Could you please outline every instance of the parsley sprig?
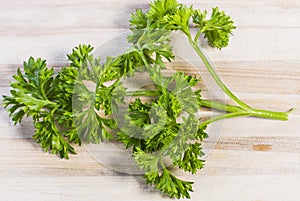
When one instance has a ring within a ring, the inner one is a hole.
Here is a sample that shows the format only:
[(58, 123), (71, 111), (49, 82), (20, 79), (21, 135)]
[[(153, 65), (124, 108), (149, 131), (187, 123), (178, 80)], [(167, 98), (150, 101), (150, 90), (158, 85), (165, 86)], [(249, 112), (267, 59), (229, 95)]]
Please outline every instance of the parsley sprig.
[[(3, 105), (8, 111), (12, 120), (16, 124), (20, 123), (24, 117), (32, 117), (35, 130), (34, 139), (44, 150), (58, 155), (62, 158), (69, 158), (69, 154), (75, 154), (74, 144), (89, 143), (99, 143), (105, 140), (115, 139), (132, 149), (133, 157), (139, 168), (145, 171), (146, 182), (172, 197), (179, 198), (190, 198), (193, 182), (180, 179), (170, 172), (168, 163), (166, 159), (170, 159), (172, 165), (193, 174), (204, 167), (203, 153), (201, 147), (201, 141), (209, 136), (205, 131), (207, 125), (223, 119), (244, 116), (252, 116), (280, 120), (287, 120), (290, 112), (277, 112), (258, 109), (253, 108), (241, 100), (224, 85), (203, 53), (198, 41), (206, 39), (211, 46), (220, 49), (226, 47), (235, 27), (232, 19), (217, 7), (213, 8), (209, 18), (206, 10), (202, 11), (179, 3), (175, 0), (156, 0), (150, 4), (149, 10), (145, 12), (139, 9), (131, 15), (130, 24), (132, 33), (128, 37), (128, 41), (133, 45), (122, 54), (114, 57), (107, 57), (103, 63), (92, 55), (93, 48), (89, 45), (80, 45), (72, 50), (71, 54), (67, 55), (70, 64), (55, 73), (53, 68), (48, 68), (45, 60), (31, 58), (23, 64), (23, 70), (18, 69), (11, 86), (10, 96), (4, 96)], [(170, 76), (165, 76), (163, 71), (166, 67), (165, 62), (172, 62), (175, 58), (170, 41), (172, 31), (180, 31), (187, 37), (190, 44), (204, 64), (212, 77), (219, 86), (237, 105), (231, 105), (203, 99), (200, 91), (194, 88), (202, 80), (179, 71)], [(153, 84), (154, 88), (135, 91), (131, 91), (123, 85), (123, 79), (129, 80), (141, 71), (146, 72)], [(195, 117), (200, 113), (202, 107), (206, 107), (227, 112), (207, 120)], [(128, 111), (119, 111), (119, 105), (128, 105)], [(128, 103), (125, 97), (135, 97), (134, 101)], [(115, 113), (124, 118), (113, 118)], [(145, 101), (142, 97), (146, 96), (151, 100)]]

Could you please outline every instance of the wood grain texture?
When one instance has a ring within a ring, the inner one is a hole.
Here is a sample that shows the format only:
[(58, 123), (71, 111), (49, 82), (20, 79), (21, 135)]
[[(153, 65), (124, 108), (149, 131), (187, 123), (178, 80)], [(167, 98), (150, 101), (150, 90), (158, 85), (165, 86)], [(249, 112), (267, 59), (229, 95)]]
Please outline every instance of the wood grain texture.
[[(204, 201), (298, 201), (300, 196), (300, 36), (300, 4), (298, 0), (242, 0), (238, 1), (228, 0), (205, 1), (183, 0), (181, 2), (210, 10), (211, 6), (219, 6), (232, 16), (237, 26), (229, 46), (222, 51), (214, 50), (203, 43), (205, 52), (212, 62), (221, 78), (240, 98), (255, 107), (278, 110), (287, 110), (292, 107), (298, 108), (288, 121), (284, 122), (254, 118), (231, 119), (211, 125), (208, 129), (210, 136), (203, 144), (207, 153), (205, 157), (206, 167), (195, 175), (190, 175), (173, 168), (174, 173), (184, 179), (195, 181), (191, 200)], [(132, 169), (136, 168), (128, 160), (129, 154), (121, 160), (117, 155), (111, 158), (111, 164), (95, 160), (92, 156), (91, 150), (84, 147), (76, 147), (78, 154), (71, 156), (70, 160), (62, 160), (55, 156), (43, 152), (31, 137), (34, 131), (30, 120), (26, 120), (20, 125), (14, 126), (4, 109), (0, 106), (0, 200), (28, 200), (33, 201), (46, 200), (120, 200), (124, 201), (171, 200), (145, 184), (140, 173), (132, 174), (116, 171), (117, 168)], [(121, 35), (128, 29), (128, 21), (131, 12), (138, 8), (146, 9), (149, 1), (109, 0), (75, 0), (69, 1), (47, 0), (40, 1), (36, 0), (8, 1), (0, 0), (0, 94), (8, 94), (11, 77), (24, 60), (30, 56), (46, 58), (49, 65), (59, 68), (67, 64), (66, 55), (75, 46), (80, 43), (89, 43), (103, 51), (110, 51), (109, 40)], [(182, 58), (169, 66), (169, 71), (182, 69), (191, 74), (200, 74), (203, 79), (203, 93), (205, 97), (220, 99), (225, 102), (230, 102), (210, 80), (208, 74), (192, 51), (183, 45), (185, 40), (176, 35), (174, 43), (176, 54)], [(112, 155), (109, 149), (101, 153), (105, 158)], [(183, 60), (190, 62), (195, 66), (188, 65)], [(121, 167), (113, 167), (118, 162)]]

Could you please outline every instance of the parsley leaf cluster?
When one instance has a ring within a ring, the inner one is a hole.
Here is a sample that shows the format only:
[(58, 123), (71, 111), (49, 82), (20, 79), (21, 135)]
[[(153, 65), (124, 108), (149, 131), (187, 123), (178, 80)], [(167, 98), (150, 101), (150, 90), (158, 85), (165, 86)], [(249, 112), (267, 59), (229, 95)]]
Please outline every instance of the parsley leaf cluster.
[[(164, 157), (170, 157), (174, 164), (185, 171), (195, 173), (204, 166), (204, 161), (200, 159), (204, 154), (201, 150), (201, 144), (197, 141), (201, 141), (208, 136), (205, 132), (205, 126), (201, 126), (200, 122), (195, 115), (199, 108), (198, 102), (201, 98), (200, 91), (194, 91), (191, 87), (197, 84), (198, 80), (181, 72), (176, 72), (170, 77), (163, 76), (160, 70), (151, 68), (149, 74), (156, 86), (157, 95), (151, 103), (144, 103), (139, 99), (137, 99), (129, 105), (129, 111), (126, 115), (126, 119), (125, 123), (118, 134), (118, 140), (123, 142), (127, 148), (133, 147), (133, 155), (139, 167), (145, 171), (145, 176), (147, 183), (154, 185), (156, 188), (176, 198), (185, 197), (189, 198), (189, 193), (192, 189), (191, 182), (181, 180), (170, 173), (166, 164), (165, 166)], [(186, 116), (180, 116), (185, 112)]]

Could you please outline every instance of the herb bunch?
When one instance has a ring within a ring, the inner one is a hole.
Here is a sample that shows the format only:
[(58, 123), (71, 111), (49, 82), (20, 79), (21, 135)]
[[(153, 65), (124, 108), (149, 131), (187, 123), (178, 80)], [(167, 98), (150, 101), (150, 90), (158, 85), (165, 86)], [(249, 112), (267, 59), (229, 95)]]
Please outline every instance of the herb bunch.
[[(289, 112), (276, 112), (257, 109), (251, 107), (236, 96), (224, 85), (201, 50), (199, 40), (206, 39), (211, 46), (220, 49), (227, 46), (232, 32), (235, 28), (232, 19), (217, 7), (212, 9), (211, 16), (207, 17), (207, 11), (202, 11), (179, 3), (175, 0), (156, 0), (150, 4), (149, 10), (145, 12), (139, 9), (131, 15), (130, 24), (132, 33), (128, 36), (128, 40), (132, 45), (123, 54), (113, 57), (107, 57), (103, 63), (92, 55), (93, 46), (87, 45), (79, 45), (68, 56), (69, 66), (61, 68), (57, 74), (53, 68), (48, 68), (45, 60), (31, 58), (23, 64), (23, 70), (18, 69), (11, 86), (10, 96), (4, 96), (3, 104), (8, 111), (12, 120), (16, 124), (20, 123), (24, 117), (32, 117), (35, 130), (34, 139), (44, 150), (58, 155), (62, 158), (69, 158), (69, 153), (76, 154), (73, 144), (90, 143), (99, 143), (105, 140), (116, 139), (123, 143), (125, 147), (132, 149), (133, 157), (139, 167), (145, 171), (146, 182), (172, 197), (181, 198), (189, 198), (193, 182), (181, 180), (171, 173), (165, 162), (166, 157), (170, 158), (173, 165), (187, 172), (194, 174), (200, 169), (204, 167), (203, 153), (201, 147), (201, 141), (208, 136), (205, 131), (208, 124), (222, 119), (243, 116), (251, 116), (281, 120), (287, 120)], [(187, 37), (190, 44), (203, 62), (210, 74), (219, 86), (237, 105), (230, 105), (203, 99), (200, 90), (194, 90), (201, 78), (190, 76), (179, 70), (170, 76), (165, 76), (163, 71), (166, 67), (165, 62), (172, 62), (175, 57), (170, 44), (172, 31), (180, 31)], [(130, 91), (124, 87), (122, 80), (134, 77), (137, 72), (146, 72), (154, 85), (154, 89), (148, 90)], [(201, 107), (207, 107), (228, 112), (223, 115), (216, 116), (204, 121), (196, 117), (197, 113), (201, 112)], [(119, 105), (128, 104), (128, 111), (123, 114), (123, 122), (113, 118), (113, 113), (119, 113)], [(129, 96), (135, 96), (135, 100), (128, 103), (125, 99)], [(87, 86), (87, 82), (93, 83), (95, 87), (92, 91)], [(140, 97), (152, 97), (150, 102), (143, 101)]]

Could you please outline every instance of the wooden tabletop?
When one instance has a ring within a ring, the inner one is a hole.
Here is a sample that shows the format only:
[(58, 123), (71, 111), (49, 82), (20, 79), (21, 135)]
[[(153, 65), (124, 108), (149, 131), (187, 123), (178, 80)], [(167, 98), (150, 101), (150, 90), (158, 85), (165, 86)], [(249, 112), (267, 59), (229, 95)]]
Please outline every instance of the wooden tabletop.
[[(206, 143), (207, 148), (206, 167), (195, 175), (188, 175), (174, 168), (175, 175), (187, 180), (195, 181), (191, 200), (204, 201), (298, 201), (300, 196), (300, 4), (299, 0), (223, 0), (209, 1), (183, 0), (187, 4), (194, 4), (194, 7), (209, 9), (213, 6), (218, 6), (232, 16), (237, 26), (228, 48), (220, 51), (205, 47), (204, 50), (222, 79), (240, 98), (254, 107), (282, 111), (294, 107), (299, 108), (290, 116), (290, 120), (285, 122), (247, 117), (227, 120), (210, 126), (209, 131), (211, 136)], [(147, 186), (139, 174), (123, 174), (116, 171), (114, 166), (95, 159), (85, 147), (76, 147), (78, 154), (70, 156), (70, 160), (62, 160), (41, 150), (31, 137), (34, 132), (30, 119), (15, 127), (5, 110), (0, 106), (0, 200), (22, 200), (39, 201), (62, 200), (145, 201), (172, 200)], [(67, 63), (66, 55), (75, 46), (81, 43), (88, 43), (96, 47), (107, 48), (104, 44), (128, 30), (128, 20), (132, 12), (137, 8), (147, 9), (149, 1), (109, 0), (75, 0), (69, 1), (47, 0), (14, 0), (8, 1), (0, 0), (0, 94), (8, 94), (10, 81), (17, 68), (30, 56), (45, 58), (50, 66), (61, 67)], [(207, 72), (201, 70), (203, 78), (209, 76)]]

